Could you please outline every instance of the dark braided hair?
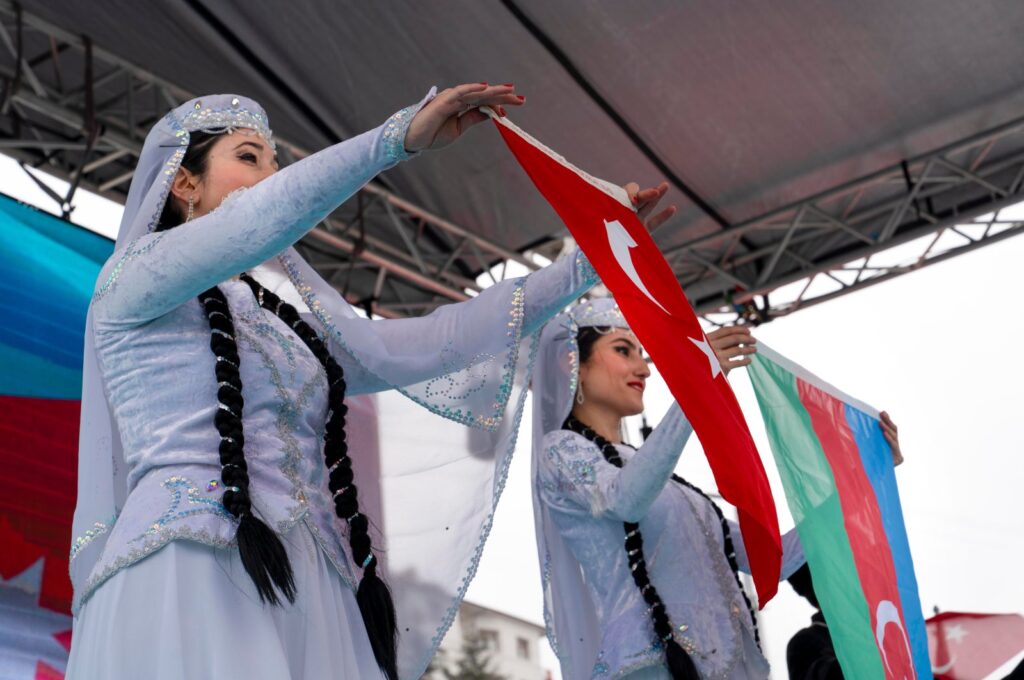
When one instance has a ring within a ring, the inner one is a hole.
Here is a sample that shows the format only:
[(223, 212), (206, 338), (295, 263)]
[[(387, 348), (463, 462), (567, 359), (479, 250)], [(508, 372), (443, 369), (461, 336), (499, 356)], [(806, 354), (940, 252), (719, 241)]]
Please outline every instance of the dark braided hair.
[(760, 639), (756, 611), (743, 586), (739, 574), (739, 568), (728, 522), (721, 509), (708, 495), (695, 485), (678, 475), (672, 474), (672, 480), (697, 493), (710, 503), (718, 518), (722, 529), (724, 552), (734, 576), (738, 588), (744, 600), (751, 618), (755, 642), (760, 650)]
[(223, 292), (216, 286), (199, 295), (211, 329), (210, 347), (216, 358), (215, 369), (218, 386), (218, 408), (213, 422), (221, 438), (219, 449), (221, 466), (221, 479), (225, 488), (221, 504), (240, 521), (236, 536), (243, 565), (256, 587), (261, 600), (276, 605), (279, 601), (275, 586), (290, 602), (294, 602), (295, 586), (291, 565), (284, 547), (276, 533), (252, 513), (246, 461), (244, 455), (244, 436), (242, 422), (242, 413), (244, 402), (239, 371), (239, 359), (230, 310)]
[(345, 520), (349, 527), (349, 543), (354, 559), (364, 570), (357, 591), (357, 600), (377, 662), (391, 680), (397, 680), (397, 628), (395, 611), (391, 594), (386, 584), (377, 573), (377, 559), (372, 550), (368, 518), (359, 511), (358, 496), (346, 439), (345, 426), (348, 407), (344, 402), (346, 389), (343, 369), (331, 355), (326, 345), (312, 327), (302, 319), (296, 309), (262, 286), (248, 274), (242, 274), (240, 278), (250, 287), (262, 308), (273, 312), (296, 333), (323, 366), (327, 375), (329, 408), (325, 430), (324, 455), (329, 474), (329, 485), (337, 516)]
[[(634, 581), (648, 605), (655, 631), (665, 646), (667, 663), (673, 678), (692, 679), (697, 680), (700, 676), (687, 652), (672, 638), (672, 626), (663, 603), (654, 586), (650, 581), (644, 556), (642, 537), (637, 523), (624, 522), (625, 546), (628, 561)], [(739, 568), (728, 522), (719, 506), (703, 491), (680, 476), (673, 474), (672, 480), (697, 493), (710, 503), (719, 519), (722, 531), (724, 552), (750, 614), (756, 643), (760, 646), (760, 641), (756, 613), (739, 577)], [(621, 469), (623, 462), (615, 446), (570, 414), (562, 428), (578, 433), (594, 443), (601, 451), (606, 461)], [(577, 337), (580, 363), (588, 361), (597, 338), (612, 331), (611, 327), (588, 327), (580, 328)]]
[[(198, 295), (211, 329), (210, 346), (215, 358), (218, 407), (213, 422), (220, 436), (219, 452), (221, 467), (221, 480), (224, 486), (222, 502), (226, 510), (239, 520), (236, 538), (242, 563), (255, 586), (261, 601), (279, 605), (278, 590), (292, 603), (295, 596), (294, 577), (286, 551), (277, 534), (252, 512), (248, 472), (244, 452), (244, 435), (242, 421), (244, 402), (239, 368), (240, 364), (231, 312), (223, 292), (215, 286)], [(209, 154), (218, 136), (201, 132), (191, 134), (190, 145), (180, 165), (194, 174), (201, 176), (206, 172)], [(170, 229), (182, 223), (183, 217), (175, 199), (169, 195), (162, 212), (157, 231)]]
[[(346, 390), (343, 369), (333, 358), (324, 342), (310, 325), (303, 321), (295, 308), (264, 288), (248, 274), (239, 277), (249, 286), (262, 308), (271, 311), (293, 330), (324, 367), (328, 380), (328, 411), (324, 441), (324, 456), (336, 512), (349, 525), (349, 542), (354, 558), (364, 570), (357, 592), (357, 601), (378, 664), (390, 680), (397, 680), (397, 633), (396, 616), (390, 590), (377, 573), (377, 560), (372, 550), (368, 518), (359, 511), (358, 498), (345, 432), (347, 406), (344, 402)], [(231, 514), (239, 519), (237, 539), (243, 565), (256, 587), (262, 601), (280, 605), (277, 589), (292, 603), (295, 596), (294, 578), (288, 556), (278, 535), (252, 513), (244, 445), (242, 414), (244, 404), (232, 315), (224, 293), (216, 285), (198, 296), (211, 328), (211, 348), (216, 358), (215, 368), (218, 387), (218, 407), (214, 423), (221, 437), (220, 447), (221, 477), (226, 488), (221, 501)], [(209, 153), (217, 136), (195, 131), (181, 165), (201, 177), (206, 171)], [(158, 230), (169, 229), (182, 223), (181, 210), (172, 198), (165, 205)]]
[[(700, 680), (700, 674), (688, 652), (674, 639), (673, 627), (664, 604), (649, 576), (643, 550), (643, 541), (638, 522), (623, 522), (627, 559), (634, 582), (648, 606), (655, 633), (663, 645), (668, 669), (674, 680)], [(623, 467), (623, 461), (614, 445), (571, 415), (565, 421), (563, 428), (580, 434), (598, 446), (606, 460), (617, 467)]]

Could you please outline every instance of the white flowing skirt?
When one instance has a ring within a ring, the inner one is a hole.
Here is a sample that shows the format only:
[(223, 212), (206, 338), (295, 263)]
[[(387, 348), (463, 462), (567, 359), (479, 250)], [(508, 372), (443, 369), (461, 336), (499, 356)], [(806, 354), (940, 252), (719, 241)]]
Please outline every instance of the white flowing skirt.
[(318, 679), (359, 680), (384, 678), (374, 658), (354, 594), (326, 558), (303, 521), (282, 537), (291, 561), (297, 588), (296, 603), (275, 607), (261, 603), (235, 549), (219, 549), (189, 541), (174, 541), (150, 556), (119, 572), (96, 590), (75, 619), (67, 680), (163, 680), (244, 678), (248, 680), (285, 680)]

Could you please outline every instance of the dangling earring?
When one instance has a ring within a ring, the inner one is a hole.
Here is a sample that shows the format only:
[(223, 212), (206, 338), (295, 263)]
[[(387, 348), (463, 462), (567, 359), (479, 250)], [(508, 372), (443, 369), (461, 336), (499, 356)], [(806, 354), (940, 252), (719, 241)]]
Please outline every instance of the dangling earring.
[(578, 405), (582, 405), (584, 402), (584, 396), (582, 388), (582, 383), (580, 383), (576, 393), (575, 400)]
[(187, 216), (185, 221), (187, 222), (193, 219), (194, 213), (194, 195), (189, 197), (188, 204)]

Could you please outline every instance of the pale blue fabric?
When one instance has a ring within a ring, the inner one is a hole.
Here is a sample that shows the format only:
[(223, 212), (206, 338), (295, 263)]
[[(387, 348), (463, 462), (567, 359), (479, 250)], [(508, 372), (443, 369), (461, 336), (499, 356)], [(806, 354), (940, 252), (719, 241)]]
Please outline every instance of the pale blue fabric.
[[(190, 258), (203, 259), (208, 241), (198, 233), (184, 231), (193, 239), (162, 240), (161, 246), (135, 258), (122, 271), (111, 292), (94, 302), (97, 354), (125, 452), (129, 494), (104, 551), (88, 580), (75, 591), (75, 610), (105, 578), (175, 538), (186, 538), (213, 545), (230, 546), (236, 525), (220, 504), (219, 434), (213, 426), (217, 389), (209, 326), (201, 306), (181, 285), (178, 305), (148, 321), (139, 321), (156, 313), (139, 309), (138, 301), (156, 299), (160, 311), (178, 297), (158, 291), (152, 298), (134, 292), (158, 288), (163, 281), (191, 281), (199, 268)], [(245, 402), (246, 453), (254, 506), (262, 519), (282, 533), (310, 511), (313, 532), (347, 581), (353, 579), (340, 520), (335, 516), (321, 456), (321, 440), (326, 418), (326, 377), (321, 366), (297, 336), (276, 315), (261, 309), (246, 283), (230, 279), (220, 284), (232, 310)], [(524, 301), (527, 323), (536, 327), (547, 310), (559, 309), (593, 283), (575, 262), (575, 257), (567, 257), (525, 279)], [(387, 388), (380, 378), (366, 371), (342, 348), (332, 342), (332, 355), (345, 367), (349, 395)], [(411, 375), (410, 382), (445, 373), (447, 369), (439, 353), (436, 362)], [(391, 331), (405, 335), (404, 323), (368, 321), (385, 340)], [(212, 231), (235, 232), (232, 220), (207, 225)], [(487, 289), (475, 301), (482, 305), (501, 290)], [(163, 271), (167, 259), (179, 264), (171, 277)], [(452, 324), (453, 331), (472, 321), (465, 314)]]
[[(414, 506), (416, 527), (377, 540), (394, 594), (402, 638), (399, 650), (402, 677), (418, 677), (447, 629), (477, 565), (502, 486), (522, 410), (537, 328), (597, 281), (593, 270), (579, 252), (527, 277), (499, 283), (467, 302), (445, 306), (423, 318), (381, 321), (362, 319), (290, 246), (368, 180), (406, 156), (401, 140), (416, 108), (404, 109), (378, 128), (301, 160), (253, 187), (229, 196), (215, 211), (166, 232), (150, 231), (166, 197), (166, 183), (180, 163), (181, 136), (173, 133), (200, 103), (196, 100), (172, 112), (150, 133), (130, 199), (117, 248), (100, 275), (88, 320), (78, 501), (71, 567), (76, 611), (103, 594), (107, 580), (176, 539), (191, 540), (216, 548), (232, 548), (236, 524), (220, 504), (219, 436), (213, 425), (217, 392), (208, 323), (195, 296), (216, 283), (225, 294), (233, 314), (245, 403), (243, 421), (254, 511), (279, 533), (288, 535), (301, 522), (345, 584), (357, 583), (362, 569), (349, 558), (345, 524), (335, 516), (321, 454), (327, 406), (325, 372), (298, 337), (275, 316), (261, 309), (246, 285), (230, 277), (248, 269), (288, 301), (321, 333), (346, 372), (349, 395), (395, 389), (429, 411), (435, 421), (415, 447), (389, 452), (407, 461), (401, 475), (420, 495), (383, 498), (385, 519), (393, 526)], [(259, 130), (266, 117), (254, 102), (225, 95), (201, 98), (217, 119)], [(461, 432), (444, 449), (447, 465), (421, 453), (446, 423)], [(380, 455), (379, 468), (389, 466), (386, 451), (355, 450), (352, 457)], [(428, 516), (415, 503), (441, 497)], [(145, 602), (122, 616), (145, 616)], [(230, 112), (241, 109), (257, 111), (250, 120)], [(359, 478), (368, 493), (379, 480)], [(364, 424), (350, 417), (350, 437)], [(426, 540), (437, 554), (418, 548)]]
[(385, 677), (376, 664), (353, 591), (331, 566), (306, 525), (300, 523), (281, 538), (290, 556), (296, 584), (296, 601), (293, 606), (269, 607), (262, 604), (236, 550), (222, 550), (191, 541), (174, 541), (141, 562), (112, 576), (76, 616), (66, 680), (301, 680), (325, 678), (381, 680)]
[[(645, 602), (632, 580), (623, 544), (623, 522), (639, 521), (650, 578), (661, 597), (675, 626), (688, 626), (679, 636), (693, 645), (692, 656), (705, 678), (762, 678), (768, 676), (768, 666), (755, 644), (749, 614), (724, 553), (720, 522), (710, 503), (698, 494), (668, 480), (692, 428), (675, 405), (638, 452), (625, 445), (616, 446), (626, 465), (620, 469), (608, 463), (595, 445), (576, 433), (559, 429), (546, 435), (540, 453), (550, 463), (540, 467), (539, 492), (559, 531), (580, 564), (600, 621), (602, 639), (592, 676), (615, 679), (645, 666), (664, 664), (663, 650), (656, 642)], [(805, 561), (794, 530), (784, 536), (784, 579)], [(749, 569), (739, 526), (729, 523), (741, 569)]]
[[(578, 305), (549, 322), (542, 332), (533, 379), (533, 477), (534, 511), (544, 596), (546, 629), (565, 680), (586, 680), (590, 678), (667, 678), (663, 650), (655, 636), (647, 606), (632, 578), (625, 552), (623, 522), (640, 522), (650, 579), (666, 606), (678, 642), (694, 650), (692, 655), (703, 677), (736, 680), (768, 677), (768, 664), (755, 643), (749, 613), (724, 553), (721, 524), (710, 502), (669, 479), (692, 429), (675, 403), (638, 452), (625, 445), (616, 446), (626, 465), (619, 469), (606, 461), (597, 446), (580, 435), (561, 429), (572, 408), (579, 367), (577, 332), (584, 326), (628, 328), (613, 299), (598, 299)], [(805, 562), (798, 536), (793, 530), (783, 536), (783, 579)], [(729, 522), (740, 569), (749, 569), (739, 526)]]

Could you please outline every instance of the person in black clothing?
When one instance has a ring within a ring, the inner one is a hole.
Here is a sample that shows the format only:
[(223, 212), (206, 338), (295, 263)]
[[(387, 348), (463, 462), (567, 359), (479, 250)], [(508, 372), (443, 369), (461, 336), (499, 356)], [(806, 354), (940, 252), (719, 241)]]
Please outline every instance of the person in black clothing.
[(844, 676), (836, 656), (829, 630), (815, 595), (809, 565), (805, 564), (791, 575), (788, 581), (796, 593), (807, 599), (816, 610), (811, 619), (811, 625), (798, 631), (787, 644), (787, 664), (790, 680), (842, 680)]

